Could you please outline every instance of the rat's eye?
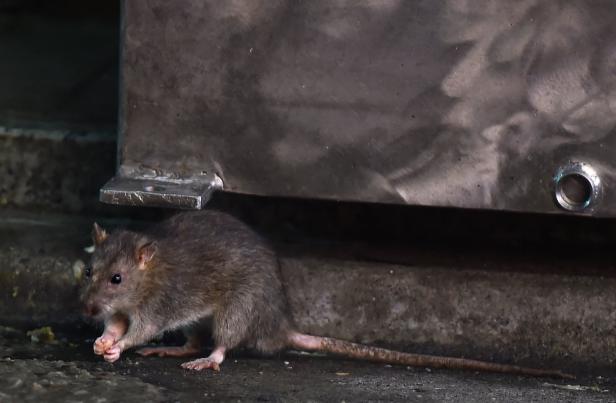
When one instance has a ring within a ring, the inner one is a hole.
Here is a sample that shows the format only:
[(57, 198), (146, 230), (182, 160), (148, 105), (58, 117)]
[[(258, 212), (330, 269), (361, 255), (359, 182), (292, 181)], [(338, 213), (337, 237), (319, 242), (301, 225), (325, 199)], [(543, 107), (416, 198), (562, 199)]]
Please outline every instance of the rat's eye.
[(84, 273), (86, 277), (91, 277), (92, 267), (90, 266), (86, 266), (84, 270)]
[(122, 280), (120, 274), (114, 274), (111, 278), (110, 282), (113, 284), (120, 284)]

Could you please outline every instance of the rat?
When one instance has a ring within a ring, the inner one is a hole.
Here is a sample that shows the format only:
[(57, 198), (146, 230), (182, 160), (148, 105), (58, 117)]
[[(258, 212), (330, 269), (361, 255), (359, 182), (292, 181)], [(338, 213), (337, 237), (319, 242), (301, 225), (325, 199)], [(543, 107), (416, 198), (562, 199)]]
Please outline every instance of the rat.
[(407, 353), (369, 346), (333, 338), (305, 334), (297, 330), (291, 318), (275, 252), (268, 242), (242, 221), (227, 213), (215, 209), (178, 213), (142, 232), (119, 230), (109, 233), (95, 223), (91, 232), (95, 247), (89, 264), (84, 271), (84, 283), (81, 293), (85, 314), (96, 321), (104, 322), (104, 331), (94, 344), (94, 353), (111, 362), (117, 361), (125, 350), (144, 344), (167, 331), (181, 329), (187, 338), (183, 346), (144, 347), (136, 351), (140, 355), (187, 357), (199, 354), (210, 327), (215, 347), (209, 356), (185, 362), (181, 366), (188, 370), (219, 369), (228, 351), (243, 346), (268, 355), (287, 349), (322, 352), (349, 358), (391, 364), (570, 378), (574, 376), (555, 370), (546, 370), (460, 358)]

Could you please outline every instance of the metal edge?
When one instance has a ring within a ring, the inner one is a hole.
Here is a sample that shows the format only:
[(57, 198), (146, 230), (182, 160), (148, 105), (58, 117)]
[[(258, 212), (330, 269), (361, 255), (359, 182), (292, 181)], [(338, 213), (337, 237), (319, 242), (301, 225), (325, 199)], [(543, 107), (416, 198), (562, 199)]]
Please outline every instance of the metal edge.
[(166, 179), (140, 176), (134, 177), (117, 175), (111, 179), (100, 189), (99, 196), (100, 201), (107, 204), (172, 208), (198, 210), (204, 208), (214, 192), (223, 188), (222, 180), (217, 175), (200, 179)]

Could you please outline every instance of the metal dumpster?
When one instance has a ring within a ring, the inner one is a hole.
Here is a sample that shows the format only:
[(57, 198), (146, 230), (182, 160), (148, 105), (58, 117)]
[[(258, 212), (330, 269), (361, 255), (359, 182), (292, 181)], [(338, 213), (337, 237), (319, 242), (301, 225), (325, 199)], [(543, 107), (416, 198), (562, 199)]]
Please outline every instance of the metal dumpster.
[(616, 81), (616, 1), (501, 0), (458, 1), (348, 0), (301, 1), (297, 0), (177, 0), (123, 1), (119, 163), (117, 175), (101, 189), (101, 200), (109, 203), (201, 209), (214, 190), (247, 194), (401, 204), (612, 216), (616, 215), (615, 169)]

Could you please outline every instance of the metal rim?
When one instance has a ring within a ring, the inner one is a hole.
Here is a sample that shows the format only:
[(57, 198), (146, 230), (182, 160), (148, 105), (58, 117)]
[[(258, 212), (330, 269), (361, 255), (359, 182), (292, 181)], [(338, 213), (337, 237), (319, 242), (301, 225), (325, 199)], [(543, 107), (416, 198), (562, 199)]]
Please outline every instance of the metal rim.
[[(582, 162), (571, 162), (558, 169), (554, 177), (554, 192), (555, 200), (559, 207), (569, 211), (585, 211), (591, 209), (598, 202), (602, 186), (600, 178), (595, 169), (589, 164)], [(583, 195), (581, 198), (572, 196), (567, 188), (567, 184), (572, 179), (587, 188), (582, 189)]]

